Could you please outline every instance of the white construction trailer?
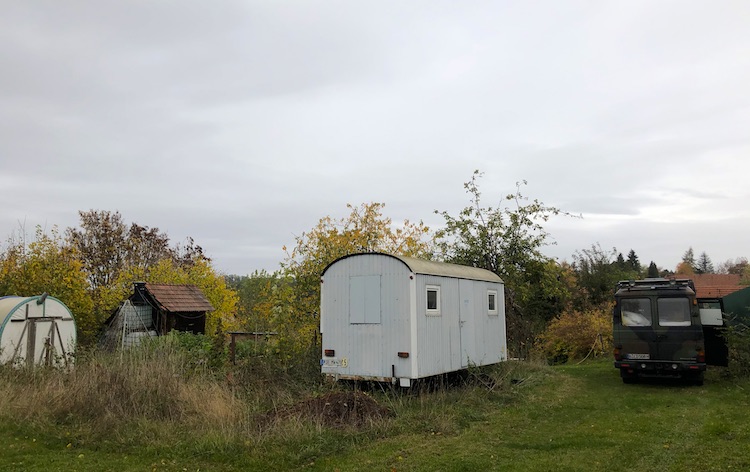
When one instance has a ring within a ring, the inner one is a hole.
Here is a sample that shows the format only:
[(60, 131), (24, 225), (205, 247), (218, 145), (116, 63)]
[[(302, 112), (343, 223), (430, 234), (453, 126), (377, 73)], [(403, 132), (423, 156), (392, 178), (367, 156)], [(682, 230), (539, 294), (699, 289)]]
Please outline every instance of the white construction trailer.
[(66, 365), (72, 361), (77, 339), (75, 320), (68, 307), (54, 297), (43, 294), (38, 296), (28, 297), (9, 296), (0, 298), (0, 364), (53, 365)]
[(404, 387), (411, 386), (413, 380), (460, 370), (472, 366), (483, 366), (507, 360), (507, 346), (503, 280), (490, 270), (379, 253), (357, 253), (339, 258), (327, 266), (321, 275), (321, 299), (320, 326), (322, 337), (321, 372), (338, 379), (367, 380), (397, 383)]

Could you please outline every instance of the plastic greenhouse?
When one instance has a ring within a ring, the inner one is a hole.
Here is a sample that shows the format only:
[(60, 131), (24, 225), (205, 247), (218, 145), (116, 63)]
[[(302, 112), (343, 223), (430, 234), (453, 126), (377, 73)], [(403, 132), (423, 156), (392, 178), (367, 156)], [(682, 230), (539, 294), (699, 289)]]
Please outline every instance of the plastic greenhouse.
[(35, 365), (50, 365), (61, 364), (66, 365), (71, 362), (77, 339), (75, 320), (69, 309), (60, 301), (44, 293), (43, 295), (29, 297), (9, 296), (0, 298), (0, 363)]

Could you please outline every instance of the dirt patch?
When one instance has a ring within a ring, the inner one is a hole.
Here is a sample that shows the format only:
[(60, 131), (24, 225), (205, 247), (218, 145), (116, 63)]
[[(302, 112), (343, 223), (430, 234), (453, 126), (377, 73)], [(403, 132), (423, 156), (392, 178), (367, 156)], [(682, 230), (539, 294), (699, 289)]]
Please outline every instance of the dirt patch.
[(352, 391), (348, 392), (331, 392), (319, 397), (308, 399), (286, 408), (267, 413), (260, 421), (261, 425), (268, 425), (282, 420), (296, 417), (320, 422), (324, 426), (339, 428), (353, 427), (358, 428), (366, 425), (375, 420), (386, 418), (392, 415), (391, 410), (381, 405), (371, 397), (359, 391)]

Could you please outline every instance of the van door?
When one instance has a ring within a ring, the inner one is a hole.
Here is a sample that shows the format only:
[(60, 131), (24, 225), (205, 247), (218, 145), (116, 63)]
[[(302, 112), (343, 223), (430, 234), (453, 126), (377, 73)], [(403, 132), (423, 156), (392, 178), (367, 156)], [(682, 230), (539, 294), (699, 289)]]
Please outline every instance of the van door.
[(696, 312), (694, 317), (690, 301), (687, 297), (660, 297), (656, 299), (658, 319), (654, 324), (655, 338), (658, 351), (658, 360), (671, 361), (695, 361), (698, 347), (702, 347), (702, 329)]
[(622, 298), (619, 302), (619, 316), (615, 316), (614, 325), (614, 331), (615, 343), (621, 345), (625, 360), (651, 360), (658, 359), (657, 336), (653, 328), (654, 321), (651, 298), (647, 297)]
[(728, 367), (728, 346), (723, 334), (724, 324), (722, 303), (720, 299), (701, 299), (698, 304), (703, 333), (706, 359), (706, 363), (709, 365)]

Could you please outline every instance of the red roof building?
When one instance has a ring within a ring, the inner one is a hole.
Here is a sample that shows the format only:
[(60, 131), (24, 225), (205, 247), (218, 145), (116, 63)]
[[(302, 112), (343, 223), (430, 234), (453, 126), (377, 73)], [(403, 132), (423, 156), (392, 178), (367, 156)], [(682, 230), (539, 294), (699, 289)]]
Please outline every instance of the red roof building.
[(696, 290), (696, 297), (702, 299), (721, 298), (750, 286), (750, 285), (741, 283), (741, 276), (734, 274), (694, 274), (687, 276), (683, 276), (693, 280)]

